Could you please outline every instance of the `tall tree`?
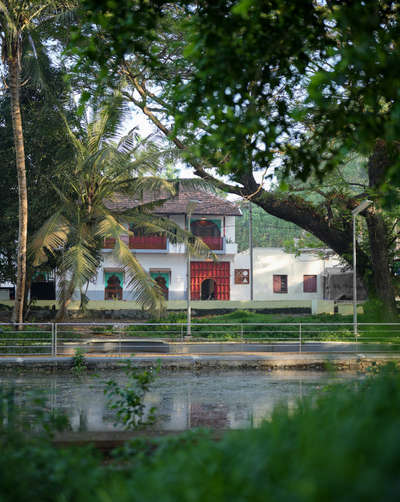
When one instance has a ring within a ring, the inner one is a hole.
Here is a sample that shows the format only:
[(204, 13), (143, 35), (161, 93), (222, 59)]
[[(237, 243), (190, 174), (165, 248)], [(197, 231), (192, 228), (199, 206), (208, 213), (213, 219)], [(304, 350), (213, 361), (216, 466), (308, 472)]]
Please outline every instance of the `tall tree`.
[[(393, 187), (398, 159), (398, 78), (394, 73), (400, 59), (398, 2), (374, 0), (370, 2), (333, 0), (321, 3), (313, 0), (235, 0), (198, 1), (195, 5), (188, 0), (144, 2), (126, 1), (118, 4), (118, 9), (107, 1), (82, 0), (92, 9), (90, 21), (101, 30), (104, 43), (84, 48), (83, 52), (106, 69), (114, 63), (131, 85), (126, 95), (175, 145), (182, 149), (198, 176), (210, 180), (221, 189), (250, 199), (270, 214), (294, 223), (307, 230), (351, 263), (352, 240), (351, 211), (366, 197), (375, 202), (364, 214), (368, 229), (369, 249), (359, 247), (357, 269), (365, 280), (370, 293), (383, 301), (390, 316), (395, 313), (394, 290), (391, 273), (395, 220), (383, 211), (382, 186)], [(316, 182), (329, 170), (339, 176), (352, 151), (363, 156), (367, 182), (361, 185), (351, 184), (351, 190), (337, 190)], [(304, 181), (313, 172), (316, 176), (309, 185), (320, 198), (304, 197), (304, 188), (290, 182), (292, 173)], [(277, 190), (272, 190), (259, 179), (280, 177), (283, 172), (290, 178)], [(215, 173), (228, 176), (223, 182)]]
[[(30, 212), (28, 223), (28, 235), (32, 235), (57, 208), (58, 201), (52, 184), (57, 179), (56, 167), (71, 157), (73, 152), (71, 144), (60, 117), (60, 108), (72, 123), (76, 114), (76, 108), (69, 106), (69, 89), (64, 80), (64, 73), (51, 62), (45, 53), (36, 46), (36, 59), (31, 51), (26, 51), (22, 63), (22, 72), (35, 58), (34, 67), (40, 66), (41, 77), (46, 81), (46, 86), (41, 85), (33, 78), (29, 78), (22, 87), (20, 97), (22, 118), (24, 127), (28, 197)], [(15, 244), (18, 238), (18, 182), (15, 167), (15, 154), (10, 106), (10, 95), (5, 90), (0, 96), (0, 145), (2, 192), (0, 200), (0, 282), (10, 282), (15, 284), (16, 278), (17, 252)], [(27, 268), (27, 280), (28, 286), (30, 281), (31, 264), (28, 259)]]
[(24, 140), (20, 101), (21, 77), (21, 63), (23, 55), (24, 38), (30, 36), (30, 31), (37, 29), (41, 22), (48, 21), (49, 17), (57, 14), (63, 9), (67, 8), (73, 3), (66, 0), (0, 0), (0, 39), (2, 60), (7, 69), (11, 103), (11, 111), (18, 182), (19, 214), (18, 248), (16, 294), (13, 318), (17, 323), (22, 323), (25, 291), (28, 217), (28, 202), (25, 159)]

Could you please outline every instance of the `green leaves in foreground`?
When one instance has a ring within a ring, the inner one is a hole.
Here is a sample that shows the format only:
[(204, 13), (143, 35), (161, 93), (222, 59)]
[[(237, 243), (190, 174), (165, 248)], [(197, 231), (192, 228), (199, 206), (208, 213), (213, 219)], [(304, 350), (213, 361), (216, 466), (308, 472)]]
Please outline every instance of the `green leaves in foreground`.
[(398, 478), (400, 458), (400, 372), (390, 365), (377, 375), (362, 377), (348, 384), (339, 384), (321, 391), (318, 395), (300, 402), (295, 409), (277, 408), (270, 420), (257, 429), (228, 432), (218, 441), (203, 432), (191, 432), (170, 438), (135, 440), (114, 456), (114, 464), (105, 465), (87, 449), (56, 450), (47, 442), (15, 441), (0, 424), (0, 501), (44, 500), (107, 501), (111, 500), (126, 501), (223, 501), (326, 502), (342, 500), (351, 501), (398, 501), (400, 493)]

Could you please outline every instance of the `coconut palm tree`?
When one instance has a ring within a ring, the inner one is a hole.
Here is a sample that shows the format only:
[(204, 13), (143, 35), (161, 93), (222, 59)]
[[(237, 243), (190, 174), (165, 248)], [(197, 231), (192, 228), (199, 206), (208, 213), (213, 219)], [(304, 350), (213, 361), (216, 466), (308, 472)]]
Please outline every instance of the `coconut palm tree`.
[(2, 61), (7, 69), (8, 77), (8, 84), (11, 100), (11, 109), (18, 181), (19, 201), (19, 222), (16, 295), (13, 315), (14, 321), (20, 324), (23, 320), (24, 294), (25, 292), (28, 208), (23, 129), (21, 116), (20, 101), (21, 71), (21, 62), (23, 54), (23, 39), (36, 29), (44, 21), (48, 21), (49, 17), (57, 15), (63, 10), (70, 8), (76, 3), (72, 0), (0, 0), (0, 46)]
[[(145, 308), (158, 312), (163, 306), (164, 298), (162, 290), (143, 269), (127, 244), (127, 235), (132, 234), (128, 225), (134, 225), (135, 229), (145, 233), (164, 235), (173, 243), (186, 242), (192, 255), (210, 255), (210, 249), (201, 241), (169, 219), (153, 215), (152, 211), (159, 202), (142, 202), (144, 192), (162, 191), (167, 198), (175, 194), (176, 184), (157, 176), (161, 161), (166, 152), (162, 152), (150, 141), (140, 141), (133, 131), (116, 143), (113, 139), (118, 128), (118, 107), (115, 99), (112, 105), (102, 109), (87, 126), (84, 135), (75, 133), (65, 124), (75, 149), (75, 160), (73, 166), (63, 166), (59, 170), (60, 184), (64, 187), (54, 187), (60, 199), (60, 209), (48, 219), (33, 237), (30, 248), (34, 258), (34, 265), (38, 266), (47, 260), (48, 254), (59, 255), (60, 262), (59, 271), (61, 278), (59, 292), (60, 309), (57, 316), (58, 320), (63, 319), (75, 290), (80, 290), (82, 299), (84, 286), (95, 276), (101, 261), (100, 249), (104, 247), (104, 239), (112, 239), (115, 244), (112, 251), (116, 259), (124, 268), (127, 284), (134, 297)], [(116, 194), (127, 195), (136, 201), (135, 207), (125, 210), (113, 210), (112, 201)]]

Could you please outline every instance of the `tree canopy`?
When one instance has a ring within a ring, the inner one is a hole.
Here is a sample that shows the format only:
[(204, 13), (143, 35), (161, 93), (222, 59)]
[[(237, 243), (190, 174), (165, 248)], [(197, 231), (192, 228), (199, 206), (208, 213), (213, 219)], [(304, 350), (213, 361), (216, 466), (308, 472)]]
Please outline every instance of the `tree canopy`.
[[(300, 226), (352, 264), (351, 211), (366, 197), (375, 202), (364, 214), (368, 236), (358, 248), (358, 273), (363, 276), (371, 295), (378, 295), (391, 312), (395, 312), (392, 270), (397, 217), (382, 208), (397, 198), (396, 178), (397, 102), (393, 85), (393, 64), (397, 57), (397, 2), (330, 1), (228, 0), (190, 2), (186, 0), (145, 2), (127, 0), (116, 5), (104, 1), (82, 0), (88, 10), (82, 26), (85, 34), (73, 48), (81, 57), (81, 68), (98, 68), (103, 84), (112, 86), (116, 76), (125, 84), (124, 95), (171, 141), (182, 151), (197, 175), (212, 182), (218, 188), (251, 200), (270, 214)], [(366, 181), (359, 183), (343, 178), (343, 170), (353, 156), (361, 159)]]
[(295, 173), (305, 180), (312, 171), (321, 174), (341, 163), (351, 151), (370, 156), (378, 140), (384, 142), (390, 159), (387, 166), (383, 166), (385, 188), (389, 188), (391, 180), (397, 181), (397, 148), (400, 104), (398, 99), (399, 77), (396, 71), (399, 61), (399, 3), (391, 1), (355, 1), (331, 0), (323, 3), (312, 0), (236, 0), (199, 1), (194, 4), (188, 0), (143, 2), (128, 0), (115, 4), (100, 0), (83, 0), (83, 5), (88, 8), (90, 21), (95, 22), (107, 43), (94, 44), (94, 38), (80, 49), (80, 53), (100, 62), (104, 68), (113, 61), (127, 59), (134, 53), (137, 63), (152, 69), (151, 76), (158, 75), (158, 82), (168, 80), (169, 103), (176, 120), (176, 135), (183, 127), (192, 137), (194, 153), (210, 160), (219, 171), (232, 177), (246, 169), (269, 169), (269, 175), (273, 176), (277, 157), (287, 173)]

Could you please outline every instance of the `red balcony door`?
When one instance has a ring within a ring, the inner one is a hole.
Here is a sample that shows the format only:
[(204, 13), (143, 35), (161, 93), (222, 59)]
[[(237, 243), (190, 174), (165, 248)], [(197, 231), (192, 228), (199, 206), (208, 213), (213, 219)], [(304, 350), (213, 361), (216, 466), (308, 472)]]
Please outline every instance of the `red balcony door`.
[(201, 236), (201, 238), (208, 247), (212, 250), (222, 250), (223, 248), (223, 241), (221, 237), (220, 237)]
[(221, 231), (217, 224), (214, 221), (203, 219), (191, 221), (191, 232), (198, 237), (199, 237), (207, 244), (210, 249), (215, 250), (223, 250), (223, 240), (221, 236)]
[[(210, 279), (214, 280), (213, 289), (213, 296), (215, 300), (230, 300), (230, 262), (199, 262), (193, 261), (191, 264), (191, 300), (200, 300), (201, 298), (203, 281)], [(203, 293), (205, 289), (203, 285)]]

